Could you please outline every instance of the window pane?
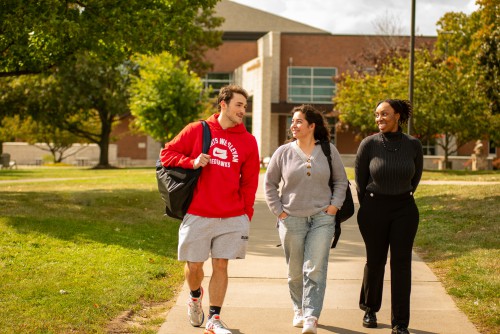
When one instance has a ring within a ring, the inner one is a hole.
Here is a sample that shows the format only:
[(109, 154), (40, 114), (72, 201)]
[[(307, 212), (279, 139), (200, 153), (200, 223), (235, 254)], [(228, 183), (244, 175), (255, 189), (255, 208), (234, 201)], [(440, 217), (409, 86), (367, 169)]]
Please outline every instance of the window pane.
[(207, 75), (207, 79), (210, 80), (220, 80), (229, 81), (230, 79), (230, 73), (208, 73)]
[(203, 80), (205, 89), (206, 88), (211, 87), (212, 89), (210, 96), (213, 97), (218, 95), (220, 88), (231, 83), (232, 78), (232, 74), (230, 73), (223, 73), (211, 72), (213, 73), (208, 73)]
[(295, 67), (290, 67), (289, 70), (290, 70), (289, 75), (294, 76), (310, 76), (311, 74), (311, 68)]
[(290, 80), (290, 84), (293, 85), (305, 85), (310, 86), (311, 84), (311, 78), (296, 77), (292, 77)]
[(333, 68), (314, 68), (313, 71), (313, 75), (316, 76), (326, 76), (330, 77), (335, 75), (336, 74), (336, 70)]
[(436, 153), (435, 140), (427, 140), (423, 142), (422, 141), (422, 146), (424, 154), (425, 155), (436, 155)]
[(336, 86), (333, 77), (337, 72), (336, 68), (325, 68), (303, 67), (288, 67), (288, 101), (296, 103), (326, 103), (331, 104)]
[(334, 83), (332, 79), (330, 78), (321, 78), (315, 77), (313, 83), (314, 81), (314, 86), (332, 86), (333, 88)]
[(316, 88), (316, 86), (313, 90), (313, 94), (316, 95), (320, 95), (333, 96), (333, 89), (331, 88)]
[(435, 147), (427, 146), (423, 146), (423, 149), (424, 155), (433, 155), (437, 154), (435, 152)]
[(311, 95), (311, 88), (309, 87), (290, 87), (289, 92), (290, 95)]
[(209, 87), (210, 85), (212, 88), (212, 89), (216, 90), (220, 90), (221, 87), (222, 89), (222, 87), (227, 85), (227, 83), (222, 83), (213, 82), (209, 83)]

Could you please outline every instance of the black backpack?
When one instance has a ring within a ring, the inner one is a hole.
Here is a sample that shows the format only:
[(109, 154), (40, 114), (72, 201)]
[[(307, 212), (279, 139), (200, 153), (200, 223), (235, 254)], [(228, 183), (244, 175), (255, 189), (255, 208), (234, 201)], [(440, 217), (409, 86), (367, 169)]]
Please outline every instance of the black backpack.
[[(201, 172), (201, 167), (197, 169), (186, 169), (179, 167), (164, 167), (159, 159), (156, 163), (156, 176), (158, 185), (158, 189), (166, 206), (165, 211), (167, 216), (178, 219), (183, 219), (187, 211), (192, 200), (194, 190)], [(210, 148), (211, 136), (210, 130), (208, 125), (205, 121), (201, 121), (203, 126), (203, 131), (202, 152), (206, 154)]]
[[(337, 213), (335, 217), (335, 233), (331, 248), (335, 248), (340, 237), (341, 231), (341, 223), (353, 216), (355, 210), (354, 208), (354, 204), (349, 182), (347, 187), (345, 200), (341, 209)], [(333, 194), (333, 177), (332, 162), (330, 144), (328, 141), (322, 141), (321, 145), (323, 152), (328, 160), (330, 171), (329, 186)]]

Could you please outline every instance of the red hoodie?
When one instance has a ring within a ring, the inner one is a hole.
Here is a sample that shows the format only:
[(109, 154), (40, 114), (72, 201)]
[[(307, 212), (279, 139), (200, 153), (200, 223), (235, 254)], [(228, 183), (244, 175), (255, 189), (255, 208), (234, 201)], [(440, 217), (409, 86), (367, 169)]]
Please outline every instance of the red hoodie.
[[(247, 214), (250, 220), (253, 218), (255, 195), (257, 188), (260, 169), (260, 163), (257, 145), (255, 137), (249, 133), (242, 124), (223, 130), (217, 119), (220, 114), (215, 114), (207, 119), (211, 134), (211, 145), (208, 153), (211, 157), (209, 164), (203, 168), (193, 195), (193, 199), (187, 212), (199, 216), (213, 218), (226, 218)], [(194, 122), (189, 124), (171, 141), (160, 151), (160, 158), (163, 165), (167, 167), (174, 167), (193, 168), (194, 161), (202, 151), (202, 127), (201, 122)]]

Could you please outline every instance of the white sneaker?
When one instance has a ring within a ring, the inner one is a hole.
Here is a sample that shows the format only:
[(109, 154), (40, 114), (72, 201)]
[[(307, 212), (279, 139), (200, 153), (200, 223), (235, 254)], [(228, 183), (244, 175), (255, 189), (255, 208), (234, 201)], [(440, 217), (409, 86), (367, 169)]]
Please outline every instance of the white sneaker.
[(203, 323), (204, 319), (204, 313), (202, 307), (202, 300), (204, 292), (203, 293), (203, 288), (200, 288), (201, 292), (201, 296), (196, 298), (192, 297), (191, 296), (188, 300), (188, 314), (189, 320), (192, 326), (196, 327), (200, 327)]
[(301, 310), (295, 310), (294, 312), (294, 316), (293, 321), (292, 323), (294, 327), (301, 328), (303, 327), (304, 319), (303, 315)]
[(305, 334), (316, 334), (317, 332), (317, 317), (311, 316), (304, 318), (303, 328), (302, 333)]
[(204, 333), (205, 334), (233, 334), (226, 327), (226, 326), (221, 320), (219, 315), (215, 313), (211, 318), (207, 320), (206, 327)]

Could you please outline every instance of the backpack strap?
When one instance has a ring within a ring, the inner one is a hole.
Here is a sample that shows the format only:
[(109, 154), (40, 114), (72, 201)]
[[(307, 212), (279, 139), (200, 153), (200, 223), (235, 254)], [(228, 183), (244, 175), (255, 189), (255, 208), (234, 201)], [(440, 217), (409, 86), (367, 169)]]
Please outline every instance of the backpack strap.
[(331, 152), (330, 143), (327, 141), (321, 141), (320, 143), (324, 154), (326, 157), (328, 161), (330, 172), (329, 181), (329, 185), (332, 193), (333, 195), (333, 176)]
[(210, 148), (211, 140), (211, 133), (208, 125), (206, 121), (204, 120), (201, 121), (203, 128), (202, 148), (202, 153), (207, 154)]
[[(333, 196), (333, 172), (332, 163), (331, 152), (330, 143), (327, 141), (321, 141), (321, 147), (328, 161), (330, 171), (329, 184), (329, 185)], [(331, 248), (335, 248), (337, 244), (340, 237), (341, 231), (341, 224), (340, 220), (336, 218), (335, 221), (335, 231), (334, 238), (332, 243)]]

